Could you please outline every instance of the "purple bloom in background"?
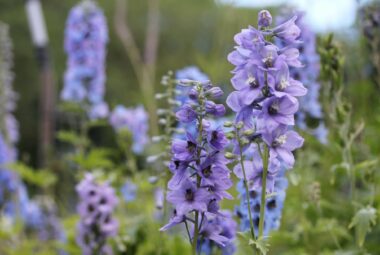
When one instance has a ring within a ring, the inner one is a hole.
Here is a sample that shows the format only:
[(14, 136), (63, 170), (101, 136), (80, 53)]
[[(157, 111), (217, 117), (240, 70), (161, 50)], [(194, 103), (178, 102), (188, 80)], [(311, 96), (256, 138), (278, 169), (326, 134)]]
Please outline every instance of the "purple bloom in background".
[(138, 154), (142, 153), (146, 145), (149, 141), (148, 132), (148, 115), (143, 106), (139, 106), (135, 108), (127, 108), (121, 105), (119, 105), (114, 108), (109, 118), (109, 121), (112, 127), (118, 132), (123, 130), (127, 130), (132, 134), (133, 142), (132, 149), (134, 153)]
[(126, 202), (130, 202), (135, 200), (136, 198), (137, 191), (137, 187), (132, 181), (128, 180), (123, 184), (123, 185), (120, 190), (122, 196), (125, 201)]
[(105, 81), (105, 67), (106, 45), (108, 38), (108, 34), (106, 20), (102, 11), (94, 2), (83, 2), (72, 8), (67, 19), (65, 33), (65, 38), (64, 47), (68, 57), (67, 62), (67, 69), (64, 76), (64, 87), (61, 93), (62, 100), (88, 104), (89, 108), (89, 115), (91, 119), (102, 118), (107, 114), (104, 107), (99, 106), (104, 105)]
[[(264, 235), (268, 236), (271, 230), (276, 230), (280, 227), (282, 210), (284, 203), (286, 195), (286, 190), (288, 182), (285, 176), (284, 168), (282, 168), (276, 178), (274, 185), (274, 191), (275, 195), (270, 198), (266, 200), (266, 210), (264, 224)], [(248, 212), (247, 208), (246, 191), (241, 180), (237, 185), (237, 189), (240, 195), (241, 201), (240, 205), (236, 209), (236, 213), (240, 220), (240, 228), (244, 231), (249, 229), (250, 227)], [(248, 196), (250, 197), (250, 204), (254, 225), (256, 236), (258, 232), (258, 227), (260, 214), (261, 200), (261, 190), (254, 189), (251, 185)]]
[(80, 216), (80, 220), (77, 226), (78, 231), (77, 240), (78, 245), (82, 248), (82, 254), (86, 254), (90, 255), (95, 254), (110, 254), (111, 250), (107, 245), (107, 238), (116, 235), (118, 228), (118, 223), (112, 216), (114, 210), (118, 201), (113, 189), (108, 183), (99, 184), (95, 182), (95, 178), (90, 174), (86, 174), (84, 179), (77, 185), (76, 189), (80, 200), (77, 209)]
[[(320, 72), (320, 58), (317, 52), (316, 38), (316, 34), (314, 33), (306, 22), (304, 18), (306, 14), (301, 12), (297, 12), (298, 17), (295, 23), (302, 29), (298, 39), (304, 43), (296, 45), (300, 53), (300, 59), (304, 65), (304, 68), (300, 69), (294, 69), (290, 70), (291, 76), (296, 78), (303, 83), (308, 90), (308, 93), (300, 99), (300, 109), (296, 116), (297, 126), (313, 135), (322, 143), (327, 143), (327, 139), (328, 131), (324, 125), (322, 108), (319, 99), (320, 85), (318, 81), (318, 77)], [(278, 19), (280, 22), (284, 20), (284, 15)], [(312, 125), (306, 123), (308, 123), (315, 123)]]

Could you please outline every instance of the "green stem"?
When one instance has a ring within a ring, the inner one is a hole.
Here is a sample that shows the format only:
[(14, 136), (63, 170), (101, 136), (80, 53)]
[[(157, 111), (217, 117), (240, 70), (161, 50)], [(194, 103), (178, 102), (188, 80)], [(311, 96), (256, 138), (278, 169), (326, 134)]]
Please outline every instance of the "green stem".
[(267, 145), (265, 145), (263, 159), (263, 167), (262, 182), (261, 201), (260, 211), (259, 226), (259, 231), (258, 238), (259, 238), (263, 236), (264, 222), (265, 213), (266, 193), (266, 185), (268, 169), (269, 157), (269, 149)]
[(246, 174), (243, 159), (242, 147), (241, 140), (239, 136), (239, 133), (236, 129), (236, 134), (239, 145), (240, 161), (239, 159), (241, 166), (242, 170), (244, 179), (243, 181), (245, 189), (248, 211), (250, 226), (250, 230), (253, 241), (255, 239), (254, 228), (251, 210), (249, 193), (249, 189)]
[[(197, 242), (199, 234), (199, 228), (198, 224), (199, 218), (199, 212), (195, 210), (195, 216), (194, 231), (192, 243), (192, 254), (195, 255), (197, 254)], [(202, 114), (204, 111), (204, 102), (202, 99), (202, 95), (199, 96), (200, 110), (201, 114), (199, 115), (198, 124), (198, 136), (197, 141), (198, 139), (198, 144), (202, 144), (202, 137), (203, 127), (202, 123), (203, 119)], [(200, 165), (200, 161), (201, 151), (203, 149), (198, 147), (197, 152), (197, 165)], [(200, 186), (201, 178), (198, 174), (197, 177), (197, 185), (198, 189)]]

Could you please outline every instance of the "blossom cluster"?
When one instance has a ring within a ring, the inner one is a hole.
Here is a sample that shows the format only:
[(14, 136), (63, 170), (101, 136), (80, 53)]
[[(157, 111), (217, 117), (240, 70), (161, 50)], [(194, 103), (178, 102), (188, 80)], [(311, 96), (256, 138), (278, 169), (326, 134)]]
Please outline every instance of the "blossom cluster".
[(108, 105), (104, 102), (105, 84), (105, 70), (106, 44), (108, 40), (108, 33), (105, 18), (102, 11), (96, 5), (93, 1), (84, 1), (72, 8), (69, 14), (66, 25), (64, 49), (68, 56), (67, 67), (64, 78), (64, 87), (61, 93), (62, 100), (80, 103), (86, 103), (89, 107), (88, 112), (90, 119), (105, 118), (108, 113)]
[(225, 114), (225, 109), (223, 105), (215, 103), (213, 100), (221, 97), (223, 93), (219, 87), (212, 86), (208, 81), (204, 82), (197, 82), (189, 80), (181, 80), (180, 83), (184, 85), (191, 86), (188, 93), (190, 100), (179, 108), (176, 114), (178, 121), (182, 123), (190, 123), (194, 122), (196, 126), (196, 134), (187, 133), (186, 137), (182, 139), (173, 139), (171, 148), (172, 156), (169, 168), (173, 175), (168, 184), (169, 191), (167, 195), (167, 200), (174, 206), (174, 213), (168, 224), (161, 228), (162, 231), (181, 223), (185, 223), (187, 228), (188, 223), (193, 223), (192, 230), (192, 234), (189, 233), (189, 237), (194, 246), (200, 240), (210, 240), (218, 245), (224, 247), (231, 241), (230, 237), (223, 235), (223, 229), (210, 223), (215, 216), (220, 214), (219, 209), (219, 203), (223, 198), (231, 199), (232, 197), (227, 191), (233, 184), (230, 178), (229, 170), (226, 166), (228, 161), (224, 156), (223, 152), (228, 142), (221, 127), (213, 128), (208, 118), (212, 116), (220, 117)]
[(82, 254), (86, 255), (99, 254), (111, 254), (111, 249), (106, 245), (107, 238), (116, 234), (118, 229), (118, 223), (112, 216), (113, 212), (118, 201), (113, 189), (108, 183), (97, 184), (92, 174), (86, 174), (84, 179), (77, 185), (76, 189), (80, 199), (77, 209), (80, 216), (80, 221), (77, 226), (78, 229), (77, 242), (82, 249)]
[(116, 132), (127, 131), (131, 133), (133, 141), (132, 149), (134, 153), (141, 154), (149, 141), (148, 132), (149, 127), (148, 124), (148, 115), (143, 106), (139, 106), (135, 108), (127, 108), (122, 105), (117, 105), (111, 113), (109, 118), (109, 122)]
[[(236, 134), (234, 151), (240, 158), (240, 164), (235, 165), (234, 172), (238, 178), (242, 179), (247, 191), (261, 192), (261, 201), (265, 201), (265, 193), (274, 192), (276, 180), (282, 168), (292, 168), (295, 162), (293, 151), (303, 145), (303, 138), (290, 128), (295, 125), (295, 115), (299, 108), (298, 97), (305, 95), (307, 91), (303, 84), (291, 75), (290, 68), (299, 68), (304, 67), (299, 58), (300, 53), (297, 45), (301, 43), (299, 39), (301, 29), (296, 25), (297, 15), (276, 27), (271, 28), (272, 18), (270, 13), (264, 10), (259, 13), (258, 24), (258, 29), (251, 27), (244, 29), (234, 37), (237, 47), (229, 54), (228, 59), (235, 67), (231, 81), (235, 90), (227, 97), (227, 104), (236, 113), (235, 124)], [(263, 206), (260, 211), (261, 216), (265, 210)], [(282, 42), (276, 44), (277, 40)]]

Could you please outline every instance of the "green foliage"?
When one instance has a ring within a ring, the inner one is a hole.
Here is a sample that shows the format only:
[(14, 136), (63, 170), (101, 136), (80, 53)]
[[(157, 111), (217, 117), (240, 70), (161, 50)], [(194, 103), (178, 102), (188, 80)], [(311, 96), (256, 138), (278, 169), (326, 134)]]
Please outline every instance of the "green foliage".
[(355, 214), (355, 215), (352, 219), (351, 224), (350, 222), (349, 228), (355, 228), (357, 237), (357, 240), (360, 247), (362, 247), (364, 243), (367, 233), (371, 231), (371, 226), (372, 226), (376, 224), (376, 220), (377, 214), (376, 209), (370, 206), (366, 206), (368, 207), (362, 208)]
[(41, 188), (46, 188), (50, 187), (55, 184), (57, 180), (55, 175), (47, 170), (49, 169), (36, 170), (32, 168), (27, 165), (20, 162), (10, 164), (9, 168), (18, 173), (21, 178), (25, 181), (30, 184), (35, 185)]

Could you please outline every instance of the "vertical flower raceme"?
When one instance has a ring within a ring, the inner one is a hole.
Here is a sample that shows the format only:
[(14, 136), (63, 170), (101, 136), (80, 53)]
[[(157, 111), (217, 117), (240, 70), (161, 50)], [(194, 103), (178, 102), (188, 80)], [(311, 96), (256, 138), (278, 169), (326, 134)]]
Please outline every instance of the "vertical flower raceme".
[(233, 198), (227, 191), (232, 185), (228, 168), (226, 166), (228, 161), (224, 156), (223, 152), (228, 142), (221, 128), (212, 128), (209, 118), (213, 116), (221, 116), (225, 111), (224, 106), (220, 104), (216, 104), (213, 100), (221, 96), (222, 93), (215, 94), (211, 92), (220, 88), (212, 86), (209, 82), (199, 82), (188, 80), (183, 80), (179, 83), (185, 86), (190, 86), (189, 93), (190, 100), (179, 108), (176, 114), (177, 119), (183, 123), (190, 123), (194, 122), (196, 126), (196, 134), (187, 133), (185, 139), (173, 139), (171, 148), (172, 156), (169, 168), (173, 175), (168, 184), (169, 191), (167, 195), (167, 199), (174, 207), (173, 215), (168, 224), (161, 228), (162, 231), (180, 223), (184, 223), (188, 231), (189, 238), (192, 244), (194, 254), (198, 249), (198, 244), (200, 240), (205, 241), (211, 241), (223, 247), (229, 244), (231, 238), (223, 235), (223, 228), (219, 225), (210, 222), (215, 216), (220, 215), (219, 208), (219, 202), (223, 199)]
[(148, 115), (143, 106), (139, 106), (135, 108), (127, 108), (121, 105), (119, 105), (114, 108), (109, 118), (109, 122), (116, 132), (121, 132), (126, 130), (129, 131), (132, 136), (133, 142), (132, 149), (134, 153), (141, 154), (149, 141), (148, 132), (149, 127), (148, 124)]
[(78, 212), (80, 216), (80, 220), (77, 226), (78, 230), (77, 238), (77, 242), (82, 249), (82, 254), (86, 255), (105, 254), (111, 254), (112, 250), (107, 245), (107, 238), (116, 234), (118, 229), (118, 222), (113, 217), (113, 212), (117, 203), (117, 198), (112, 187), (107, 183), (99, 184), (95, 182), (95, 178), (90, 174), (86, 174), (85, 178), (78, 184), (76, 188), (80, 201), (78, 207)]
[(370, 69), (369, 73), (372, 78), (376, 84), (380, 87), (380, 55), (379, 51), (380, 47), (380, 33), (379, 29), (380, 23), (380, 3), (376, 0), (365, 5), (360, 9), (360, 13), (362, 32), (365, 37), (367, 41), (368, 47), (369, 45), (370, 55), (372, 62), (373, 67)]
[[(318, 81), (320, 70), (320, 58), (317, 50), (316, 39), (316, 35), (307, 24), (304, 18), (306, 14), (301, 12), (297, 12), (297, 19), (295, 23), (301, 30), (299, 39), (303, 44), (297, 44), (296, 46), (300, 54), (299, 58), (304, 66), (302, 69), (296, 68), (290, 68), (290, 75), (294, 78), (302, 82), (304, 86), (308, 89), (308, 93), (304, 96), (300, 98), (300, 108), (296, 116), (296, 122), (298, 127), (312, 134), (322, 143), (327, 143), (327, 136), (328, 132), (323, 121), (323, 114), (321, 105), (319, 101), (319, 97), (320, 85)], [(279, 21), (284, 20), (284, 18), (280, 18)], [(279, 41), (280, 45), (281, 41)]]
[(72, 9), (69, 14), (66, 24), (64, 47), (68, 57), (67, 62), (67, 68), (64, 78), (64, 87), (61, 93), (62, 100), (80, 103), (84, 104), (87, 109), (90, 118), (103, 118), (107, 116), (108, 112), (108, 107), (103, 100), (105, 91), (105, 70), (106, 44), (108, 40), (106, 21), (103, 13), (93, 1), (83, 1)]
[[(262, 238), (269, 223), (264, 224), (264, 216), (271, 213), (264, 205), (270, 203), (270, 198), (265, 195), (276, 191), (276, 182), (281, 171), (292, 168), (295, 162), (293, 151), (303, 145), (303, 139), (292, 128), (295, 124), (294, 116), (299, 108), (298, 97), (305, 95), (307, 91), (300, 81), (292, 76), (291, 69), (304, 67), (299, 58), (300, 53), (298, 47), (301, 42), (299, 38), (302, 30), (296, 25), (297, 15), (274, 28), (270, 27), (272, 19), (269, 11), (260, 11), (259, 16), (259, 30), (252, 27), (243, 30), (235, 36), (236, 47), (234, 51), (229, 54), (228, 59), (235, 67), (231, 81), (235, 90), (227, 97), (227, 104), (236, 114), (233, 136), (235, 147), (233, 151), (238, 161), (234, 169), (236, 176), (241, 179), (244, 192), (241, 197), (245, 200), (244, 204), (251, 205), (254, 199), (248, 194), (256, 193), (260, 198), (260, 205), (258, 217), (254, 219), (254, 209), (249, 206), (245, 206), (245, 210), (241, 210), (242, 215), (248, 215), (248, 220), (251, 232), (251, 239)], [(255, 235), (255, 224), (258, 230)]]
[(17, 156), (16, 148), (15, 148), (19, 138), (18, 123), (13, 114), (16, 107), (17, 94), (13, 91), (12, 84), (14, 76), (12, 72), (13, 63), (12, 44), (9, 35), (9, 29), (7, 24), (0, 22), (0, 131), (7, 146), (7, 150), (8, 160), (12, 161), (16, 160)]

